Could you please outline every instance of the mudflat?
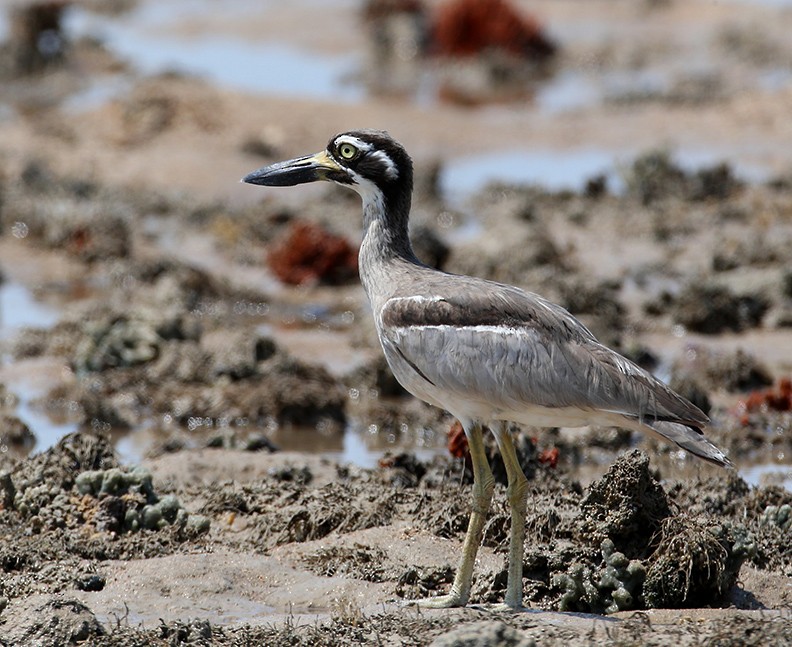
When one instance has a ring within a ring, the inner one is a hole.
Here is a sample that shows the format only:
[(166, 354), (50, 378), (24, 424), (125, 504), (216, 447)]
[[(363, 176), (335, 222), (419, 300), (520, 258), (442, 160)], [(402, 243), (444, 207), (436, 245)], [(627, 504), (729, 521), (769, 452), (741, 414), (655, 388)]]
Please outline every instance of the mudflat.
[[(74, 38), (63, 64), (7, 80), (0, 90), (0, 282), (0, 644), (392, 645), (787, 644), (792, 643), (792, 482), (792, 160), (788, 151), (792, 11), (758, 4), (567, 2), (516, 3), (542, 17), (563, 47), (555, 78), (560, 94), (475, 106), (365, 94), (351, 99), (259, 93), (179, 72), (146, 74), (125, 61), (112, 44)], [(445, 269), (519, 285), (565, 305), (602, 340), (658, 374), (712, 416), (709, 436), (735, 460), (735, 471), (701, 464), (670, 447), (614, 429), (512, 429), (530, 483), (524, 568), (525, 612), (499, 612), (506, 584), (508, 516), (503, 470), (493, 443), (488, 449), (498, 482), (467, 609), (420, 610), (408, 602), (448, 591), (469, 515), (471, 478), (453, 419), (403, 393), (385, 366), (353, 264), (362, 224), (358, 197), (331, 185), (279, 191), (241, 186), (238, 179), (257, 166), (321, 149), (332, 134), (353, 127), (384, 127), (405, 144), (417, 163), (412, 236), (420, 257)], [(243, 19), (217, 7), (159, 28), (179, 43), (201, 43), (212, 19), (214, 32), (243, 42), (274, 41), (330, 58), (364, 51), (366, 37), (354, 3), (295, 3)], [(560, 170), (524, 181), (463, 174), (501, 153), (533, 170), (527, 150)], [(569, 170), (593, 151), (614, 154), (613, 167)], [(580, 92), (586, 78), (598, 78), (596, 98), (563, 99), (565, 86)], [(100, 92), (86, 94), (85, 79), (96, 79)]]

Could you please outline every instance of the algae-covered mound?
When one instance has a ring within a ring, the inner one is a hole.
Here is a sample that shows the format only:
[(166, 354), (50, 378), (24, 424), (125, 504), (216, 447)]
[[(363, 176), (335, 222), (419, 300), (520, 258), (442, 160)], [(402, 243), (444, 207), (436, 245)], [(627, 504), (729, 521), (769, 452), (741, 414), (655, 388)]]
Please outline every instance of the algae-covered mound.
[(115, 532), (124, 531), (137, 531), (143, 528), (151, 530), (161, 529), (169, 525), (177, 525), (190, 534), (199, 534), (209, 529), (209, 521), (207, 517), (188, 513), (174, 495), (166, 495), (160, 498), (155, 494), (150, 472), (144, 468), (138, 467), (127, 471), (117, 468), (86, 471), (79, 474), (76, 479), (75, 485), (78, 492), (96, 499), (98, 504), (89, 517), (99, 530)]
[(632, 450), (617, 460), (604, 476), (592, 484), (581, 503), (572, 534), (574, 541), (584, 544), (600, 541), (601, 560), (587, 559), (583, 553), (562, 572), (553, 574), (550, 587), (558, 593), (557, 603), (560, 610), (606, 613), (630, 609), (708, 606), (722, 602), (736, 583), (742, 563), (756, 554), (757, 549), (752, 535), (745, 527), (722, 520), (708, 512), (691, 515), (675, 512), (673, 502), (649, 469), (649, 459), (644, 453)]
[(682, 514), (664, 521), (662, 529), (660, 545), (650, 558), (643, 594), (647, 607), (665, 608), (706, 606), (722, 600), (736, 583), (741, 565), (748, 558), (752, 557), (756, 550), (752, 538), (743, 527), (728, 523), (718, 524), (710, 519), (695, 518)]
[(77, 432), (64, 437), (57, 445), (25, 461), (13, 472), (0, 475), (0, 484), (2, 509), (14, 511), (27, 520), (34, 532), (67, 528), (77, 529), (91, 523), (97, 530), (116, 533), (146, 529), (155, 530), (174, 525), (188, 535), (201, 534), (209, 528), (209, 521), (205, 516), (189, 514), (173, 495), (158, 496), (154, 490), (150, 473), (144, 469), (121, 469), (107, 437), (86, 432)]
[(695, 520), (683, 514), (665, 519), (662, 527), (660, 545), (646, 560), (628, 560), (623, 553), (615, 551), (611, 540), (604, 540), (602, 546), (603, 565), (592, 567), (579, 562), (571, 565), (566, 573), (555, 575), (552, 580), (553, 587), (562, 591), (558, 604), (559, 610), (604, 613), (645, 608), (674, 608), (708, 606), (722, 602), (736, 583), (741, 564), (755, 552), (752, 538), (742, 527), (729, 524), (718, 525), (709, 520)]
[(656, 533), (664, 520), (671, 515), (668, 498), (661, 485), (649, 470), (649, 457), (636, 449), (622, 457), (613, 464), (603, 477), (594, 482), (581, 502), (578, 520), (579, 538), (582, 542), (600, 544), (606, 539), (611, 540), (617, 550), (632, 558), (646, 557)]
[(22, 462), (13, 472), (3, 475), (2, 483), (4, 507), (14, 509), (26, 517), (39, 516), (42, 521), (47, 521), (48, 512), (54, 512), (53, 508), (64, 508), (69, 502), (69, 492), (74, 484), (75, 477), (82, 471), (94, 469), (105, 469), (117, 466), (118, 462), (110, 443), (106, 437), (87, 433), (74, 433), (66, 436), (53, 447)]

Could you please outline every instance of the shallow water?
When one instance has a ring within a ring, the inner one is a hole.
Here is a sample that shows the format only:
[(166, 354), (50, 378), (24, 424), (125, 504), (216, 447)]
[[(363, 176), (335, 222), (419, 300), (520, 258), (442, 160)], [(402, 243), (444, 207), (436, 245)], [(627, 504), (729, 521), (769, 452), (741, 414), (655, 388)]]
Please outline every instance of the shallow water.
[(738, 470), (739, 474), (749, 485), (758, 487), (772, 484), (780, 486), (788, 491), (792, 492), (792, 465), (786, 465), (774, 463), (762, 463), (756, 465), (743, 467)]
[[(191, 0), (168, 3), (143, 3), (130, 12), (119, 17), (98, 15), (76, 8), (68, 12), (64, 26), (66, 32), (76, 37), (91, 36), (100, 38), (121, 58), (131, 63), (140, 74), (151, 75), (172, 71), (198, 76), (220, 86), (254, 93), (348, 101), (360, 100), (363, 96), (362, 88), (346, 84), (344, 79), (355, 71), (356, 57), (352, 55), (332, 55), (300, 49), (283, 42), (253, 42), (212, 33), (210, 20), (203, 31), (185, 37), (171, 32), (185, 15), (211, 14), (218, 7), (213, 3)], [(96, 101), (114, 93), (115, 89), (104, 85), (113, 81), (102, 81), (75, 99), (78, 106), (94, 107)], [(255, 3), (237, 0), (223, 5), (223, 11), (262, 11), (262, 5), (272, 8), (276, 3)]]
[(63, 437), (78, 430), (78, 424), (67, 422), (58, 422), (45, 412), (32, 405), (32, 401), (47, 394), (45, 390), (38, 388), (30, 382), (21, 381), (14, 383), (6, 383), (7, 388), (19, 398), (19, 403), (16, 410), (16, 415), (35, 433), (36, 441), (32, 451), (40, 452), (53, 446)]
[(517, 184), (540, 185), (551, 190), (582, 190), (587, 179), (603, 173), (612, 181), (616, 180), (613, 153), (597, 149), (580, 149), (572, 151), (535, 150), (505, 151), (466, 157), (450, 161), (443, 167), (441, 179), (441, 190), (445, 200), (457, 207), (490, 183), (497, 182)]
[(35, 298), (30, 290), (23, 285), (12, 281), (8, 281), (0, 284), (0, 339), (7, 339), (18, 330), (25, 327), (49, 328), (56, 323), (60, 315), (57, 308), (43, 303)]
[[(397, 437), (383, 435), (357, 421), (351, 421), (343, 433), (323, 434), (312, 428), (246, 428), (243, 432), (264, 433), (279, 449), (317, 454), (362, 467), (373, 468), (386, 451), (413, 451), (421, 460), (445, 450), (445, 435), (405, 432)], [(361, 359), (344, 347), (339, 348), (340, 338), (333, 328), (344, 325), (344, 312), (328, 312), (323, 304), (306, 304), (290, 306), (282, 304), (272, 310), (268, 304), (265, 313), (255, 307), (252, 314), (240, 313), (240, 317), (250, 316), (285, 322), (286, 327), (262, 323), (259, 329), (262, 334), (273, 334), (288, 349), (307, 361), (316, 361), (318, 356), (335, 373), (342, 374), (352, 369)], [(69, 370), (61, 361), (47, 358), (0, 364), (0, 379), (19, 400), (14, 413), (34, 432), (36, 439), (32, 451), (39, 452), (52, 447), (64, 436), (79, 429), (76, 423), (56, 419), (41, 407), (61, 371)], [(0, 340), (9, 339), (23, 327), (50, 329), (62, 315), (62, 309), (42, 302), (36, 298), (30, 289), (19, 283), (7, 282), (0, 285)], [(138, 428), (127, 430), (109, 430), (122, 463), (134, 465), (141, 462), (152, 448), (165, 439), (165, 434), (157, 429), (168, 426), (168, 422), (151, 420)], [(195, 446), (204, 445), (211, 433), (219, 433), (220, 429), (198, 429), (188, 441)], [(58, 411), (68, 410), (68, 403), (52, 403)], [(300, 328), (294, 328), (294, 322), (299, 322)]]
[[(553, 191), (569, 190), (579, 192), (584, 189), (587, 181), (601, 175), (606, 178), (609, 191), (617, 196), (623, 194), (626, 188), (622, 172), (642, 151), (612, 151), (587, 147), (570, 150), (507, 150), (458, 158), (448, 162), (443, 166), (440, 183), (442, 195), (447, 202), (457, 208), (490, 183), (500, 182), (518, 185), (535, 185)], [(771, 178), (771, 171), (756, 164), (746, 164), (726, 151), (691, 149), (679, 149), (671, 151), (671, 159), (684, 170), (690, 171), (718, 164), (728, 159), (737, 177), (752, 182), (762, 182)]]

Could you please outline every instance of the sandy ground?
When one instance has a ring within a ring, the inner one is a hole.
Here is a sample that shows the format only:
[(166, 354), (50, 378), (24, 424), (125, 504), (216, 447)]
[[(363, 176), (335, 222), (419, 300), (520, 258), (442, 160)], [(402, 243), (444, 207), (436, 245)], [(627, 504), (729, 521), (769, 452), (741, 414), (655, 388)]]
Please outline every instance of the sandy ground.
[[(46, 308), (42, 321), (4, 311), (0, 376), (0, 644), (389, 645), (792, 644), (791, 420), (781, 381), (792, 374), (792, 164), (789, 122), (792, 10), (756, 4), (693, 2), (544, 1), (518, 4), (539, 14), (563, 47), (552, 76), (580, 92), (589, 81), (601, 94), (560, 109), (537, 89), (520, 100), (472, 107), (407, 96), (334, 101), (319, 97), (257, 94), (182, 75), (136, 74), (108, 47), (74, 42), (64, 62), (32, 75), (6, 77), (0, 99), (0, 280)], [(288, 287), (266, 260), (299, 221), (315, 222), (357, 246), (360, 236), (359, 202), (331, 186), (277, 192), (242, 186), (237, 179), (259, 165), (321, 149), (334, 132), (362, 126), (386, 127), (413, 154), (419, 179), (413, 216), (420, 253), (432, 254), (435, 237), (449, 249), (444, 268), (521, 285), (564, 304), (606, 342), (657, 373), (711, 414), (711, 438), (736, 460), (734, 473), (696, 464), (673, 449), (614, 430), (514, 430), (531, 487), (525, 554), (525, 612), (499, 612), (504, 590), (508, 519), (504, 486), (499, 484), (477, 564), (471, 606), (455, 610), (420, 610), (407, 601), (443, 593), (450, 586), (469, 512), (470, 474), (444, 448), (452, 419), (400, 392), (381, 360), (366, 299), (355, 279)], [(240, 2), (231, 9), (152, 26), (154, 36), (197, 43), (209, 33), (247, 43), (284, 43), (319, 56), (359, 56), (369, 46), (354, 3), (293, 3), (288, 10)], [(424, 180), (432, 169), (531, 149), (573, 160), (584, 151), (609, 152), (621, 166), (606, 182), (579, 174), (566, 192), (521, 183), (492, 185), (461, 199)], [(68, 106), (88, 82), (122, 78), (122, 90), (83, 109)], [(660, 150), (706, 152), (704, 168), (678, 165)], [(644, 574), (629, 577), (604, 541)], [(630, 594), (630, 602), (607, 614), (618, 586)], [(373, 71), (362, 64), (349, 82), (362, 87)], [(624, 84), (644, 73), (663, 82)]]

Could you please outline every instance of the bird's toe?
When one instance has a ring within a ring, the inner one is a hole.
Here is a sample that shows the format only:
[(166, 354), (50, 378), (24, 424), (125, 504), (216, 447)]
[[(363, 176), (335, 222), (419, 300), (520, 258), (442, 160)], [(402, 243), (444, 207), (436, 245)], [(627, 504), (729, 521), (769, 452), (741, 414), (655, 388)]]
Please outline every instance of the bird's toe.
[(456, 594), (452, 593), (450, 594), (434, 597), (406, 601), (405, 604), (417, 606), (421, 608), (447, 608), (464, 607), (468, 601)]

